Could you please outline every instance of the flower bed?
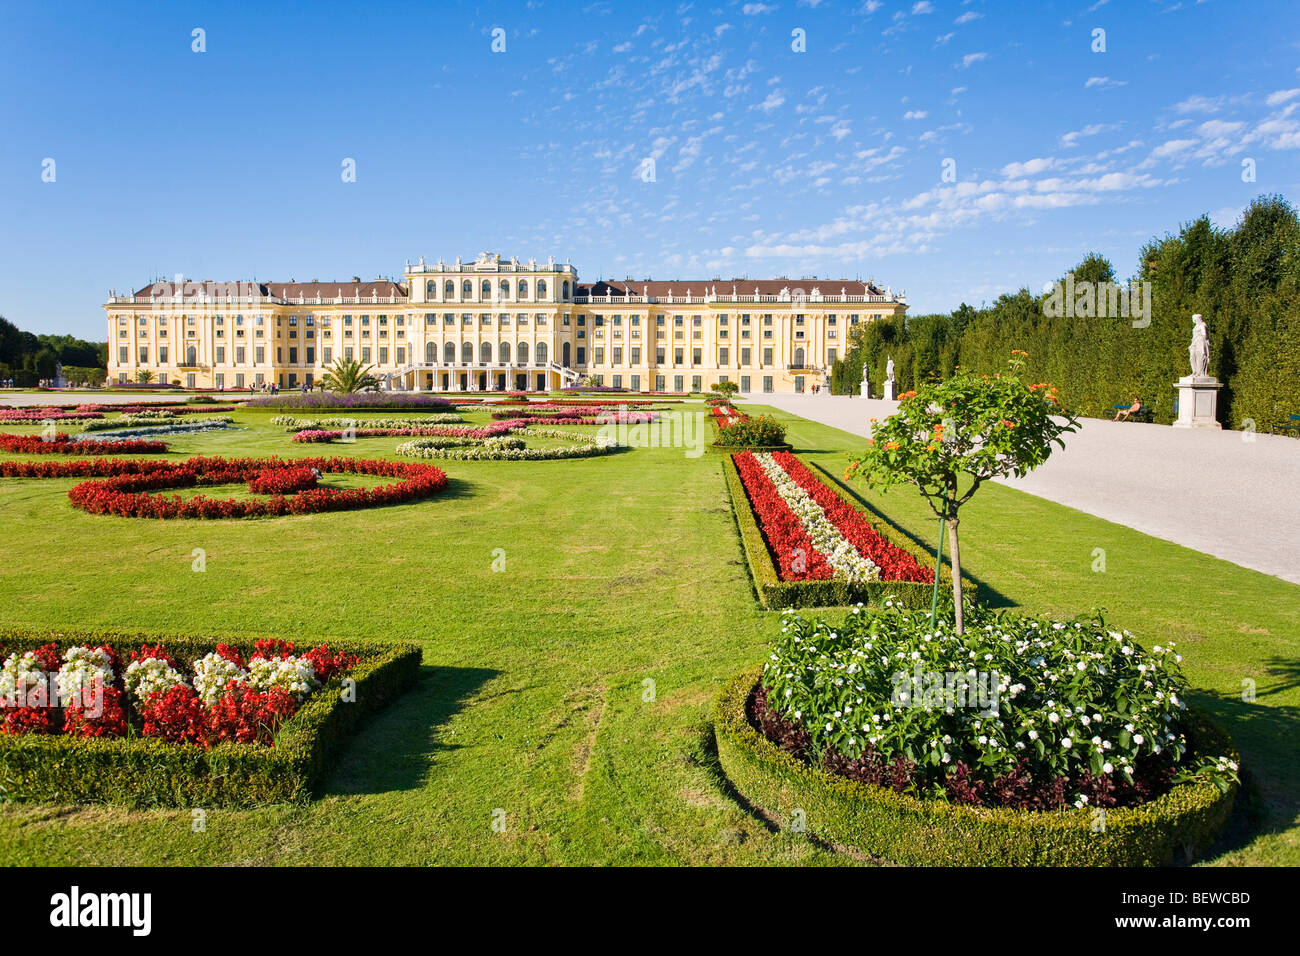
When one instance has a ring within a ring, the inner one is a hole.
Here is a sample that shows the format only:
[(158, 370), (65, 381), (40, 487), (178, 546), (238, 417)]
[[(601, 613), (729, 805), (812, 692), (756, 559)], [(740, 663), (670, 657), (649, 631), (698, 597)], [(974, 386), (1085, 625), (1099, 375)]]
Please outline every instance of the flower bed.
[(434, 426), (401, 428), (365, 428), (342, 430), (309, 429), (295, 434), (290, 441), (302, 443), (329, 443), (348, 437), (354, 438), (377, 437), (445, 437), (483, 440), (503, 436), (527, 426), (528, 422), (523, 419), (512, 419), (479, 427)]
[[(943, 809), (968, 808), (1033, 829), (1032, 819), (1054, 820), (1068, 814), (1084, 836), (1091, 836), (1098, 822), (1109, 828), (1113, 813), (1142, 812), (1182, 785), (1207, 786), (1206, 800), (1225, 815), (1237, 783), (1237, 755), (1223, 738), (1203, 732), (1194, 747), (1198, 722), (1189, 719), (1183, 697), (1187, 689), (1172, 646), (1145, 648), (1130, 633), (1109, 628), (1100, 616), (1061, 622), (972, 609), (969, 630), (958, 635), (949, 620), (887, 602), (875, 612), (854, 607), (841, 623), (787, 614), (758, 682), (746, 680), (745, 720), (768, 742), (814, 771), (867, 786), (866, 801), (898, 807), (897, 798)], [(996, 815), (1019, 810), (1023, 818)], [(1182, 844), (1170, 840), (1161, 853)], [(888, 856), (879, 846), (867, 851)], [(1003, 850), (1016, 850), (1015, 838)]]
[(219, 641), (170, 637), (162, 644), (150, 636), (13, 630), (0, 632), (0, 643), (8, 655), (0, 672), (0, 691), (10, 694), (0, 712), (0, 790), (7, 798), (59, 802), (110, 802), (141, 806), (242, 806), (306, 799), (327, 763), (363, 718), (384, 707), (416, 679), (421, 653), (417, 645), (332, 641), (301, 654), (289, 643), (272, 639)]
[(248, 485), (250, 493), (269, 495), (283, 495), (296, 493), (317, 487), (318, 475), (310, 466), (278, 468), (260, 472), (250, 479)]
[[(404, 503), (431, 497), (446, 489), (446, 474), (434, 466), (355, 458), (241, 459), (197, 456), (184, 461), (111, 459), (59, 462), (0, 461), (0, 476), (45, 478), (90, 477), (67, 492), (72, 505), (91, 513), (131, 517), (172, 518), (234, 518), (310, 514)], [(369, 489), (307, 488), (291, 498), (279, 493), (264, 499), (213, 499), (201, 495), (186, 499), (156, 494), (159, 490), (246, 482), (270, 472), (301, 469), (392, 477), (399, 481)]]
[(249, 408), (318, 409), (420, 409), (435, 411), (450, 411), (453, 407), (451, 402), (439, 396), (417, 393), (374, 392), (339, 394), (328, 392), (292, 393), (250, 399), (245, 406)]
[[(728, 780), (750, 805), (781, 825), (788, 825), (795, 816), (823, 840), (899, 864), (929, 866), (1159, 866), (1207, 848), (1227, 821), (1235, 795), (1235, 783), (1226, 793), (1207, 780), (1187, 780), (1142, 807), (1109, 809), (1101, 819), (1092, 807), (1049, 812), (956, 805), (854, 780), (792, 755), (762, 734), (750, 718), (750, 705), (761, 671), (756, 667), (737, 676), (723, 690), (714, 715), (719, 762)], [(1190, 714), (1185, 729), (1191, 753), (1233, 754), (1227, 735), (1198, 714)]]
[[(92, 431), (71, 437), (73, 442), (99, 442), (128, 439), (191, 434), (215, 430), (224, 430), (232, 425), (233, 419), (228, 417), (175, 422), (112, 430)], [(149, 421), (149, 419), (132, 419), (136, 421)], [(101, 422), (96, 424), (104, 425), (108, 423)]]
[(457, 413), (442, 413), (407, 419), (388, 418), (359, 419), (340, 417), (332, 417), (320, 419), (312, 419), (283, 415), (271, 417), (268, 424), (285, 427), (288, 431), (314, 430), (337, 430), (360, 427), (375, 428), (408, 428), (435, 425), (451, 425), (463, 423), (464, 419)]
[(618, 446), (600, 436), (592, 436), (539, 428), (527, 428), (517, 433), (522, 435), (573, 441), (572, 445), (546, 448), (528, 448), (518, 439), (502, 438), (463, 442), (445, 439), (421, 439), (397, 445), (396, 454), (429, 459), (520, 461), (558, 460), (591, 457), (611, 453)]
[(913, 606), (928, 606), (934, 580), (933, 571), (897, 537), (881, 531), (791, 454), (744, 452), (728, 457), (725, 466), (738, 525), (761, 602), (768, 608), (842, 604), (874, 599), (884, 590), (902, 595)]
[(109, 440), (90, 442), (77, 442), (65, 433), (57, 433), (51, 441), (39, 436), (24, 436), (0, 433), (0, 450), (20, 454), (98, 455), (115, 454), (145, 454), (166, 452), (168, 447), (165, 442), (154, 440)]
[(53, 407), (38, 409), (0, 409), (0, 425), (29, 424), (43, 424), (48, 421), (69, 422), (76, 424), (86, 423), (83, 427), (90, 427), (90, 420), (102, 419), (102, 413), (87, 411), (69, 411)]

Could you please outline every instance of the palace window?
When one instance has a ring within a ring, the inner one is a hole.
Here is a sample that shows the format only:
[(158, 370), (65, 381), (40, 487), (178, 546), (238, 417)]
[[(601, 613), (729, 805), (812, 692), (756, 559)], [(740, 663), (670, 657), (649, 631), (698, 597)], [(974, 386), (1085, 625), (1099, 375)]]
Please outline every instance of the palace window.
[(524, 300), (527, 296), (528, 291), (527, 280), (519, 280), (517, 284), (517, 298), (520, 300)]
[(446, 280), (444, 284), (444, 299), (448, 301), (452, 300), (454, 298), (455, 286), (454, 282), (451, 280)]
[(547, 284), (545, 280), (538, 280), (537, 285), (537, 295), (538, 299), (545, 299), (547, 292)]
[(469, 280), (464, 280), (462, 284), (462, 300), (468, 300), (472, 297), (473, 289), (472, 282)]

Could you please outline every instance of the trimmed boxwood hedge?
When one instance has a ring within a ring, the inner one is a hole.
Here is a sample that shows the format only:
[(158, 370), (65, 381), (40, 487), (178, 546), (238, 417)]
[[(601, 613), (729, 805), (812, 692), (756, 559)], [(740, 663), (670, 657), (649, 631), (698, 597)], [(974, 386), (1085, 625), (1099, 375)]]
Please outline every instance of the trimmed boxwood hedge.
[[(34, 800), (63, 803), (97, 802), (144, 806), (246, 806), (309, 800), (312, 786), (362, 720), (387, 706), (415, 682), (422, 657), (419, 644), (329, 639), (329, 649), (357, 654), (362, 658), (351, 670), (336, 676), (306, 700), (298, 712), (277, 731), (273, 748), (226, 742), (207, 750), (138, 736), (82, 739), (59, 735), (0, 735), (0, 800)], [(0, 647), (6, 655), (57, 641), (60, 646), (109, 644), (124, 661), (144, 643), (163, 643), (178, 662), (188, 664), (215, 649), (217, 643), (228, 643), (249, 656), (257, 637), (199, 639), (167, 635), (63, 630), (16, 630), (0, 629)], [(356, 681), (354, 703), (341, 700), (344, 679)]]
[[(932, 601), (934, 585), (930, 583), (883, 581), (856, 584), (834, 579), (795, 581), (781, 580), (733, 458), (729, 454), (724, 460), (724, 472), (741, 541), (760, 602), (763, 607), (775, 610), (789, 608), (837, 606), (858, 603), (878, 603), (885, 597), (891, 597), (904, 606), (927, 609)], [(918, 549), (913, 541), (871, 516), (873, 528), (892, 544), (912, 554), (925, 567), (933, 559)], [(951, 571), (946, 565), (940, 573), (940, 600), (951, 599)], [(825, 484), (858, 510), (862, 510), (833, 480), (824, 480)], [(963, 574), (963, 592), (973, 601), (977, 595), (976, 584)], [(827, 478), (825, 471), (814, 465)]]
[[(748, 720), (747, 702), (761, 675), (761, 667), (745, 671), (728, 683), (717, 702), (715, 728), (719, 759), (727, 778), (749, 804), (784, 825), (795, 808), (803, 811), (806, 828), (826, 841), (899, 864), (954, 866), (1156, 866), (1191, 857), (1210, 846), (1230, 815), (1237, 787), (1234, 783), (1225, 794), (1210, 782), (1184, 782), (1144, 806), (1106, 809), (1104, 829), (1094, 832), (1094, 811), (1089, 808), (1045, 812), (961, 806), (918, 798), (845, 778), (798, 760), (764, 737)], [(1188, 712), (1189, 755), (1207, 752), (1240, 760), (1227, 734), (1198, 713)]]
[(709, 450), (716, 453), (729, 455), (744, 451), (759, 453), (788, 452), (792, 451), (792, 446), (787, 443), (778, 445), (760, 446), (750, 446), (722, 445), (715, 442), (708, 445)]

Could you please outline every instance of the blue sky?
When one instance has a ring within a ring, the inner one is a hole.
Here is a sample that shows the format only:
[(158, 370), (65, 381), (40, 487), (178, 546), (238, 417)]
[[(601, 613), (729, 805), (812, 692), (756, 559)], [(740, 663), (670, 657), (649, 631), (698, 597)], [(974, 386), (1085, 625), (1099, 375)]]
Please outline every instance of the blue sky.
[[(104, 296), (180, 272), (194, 279), (310, 280), (399, 275), (406, 259), (471, 256), (480, 251), (574, 262), (581, 277), (862, 276), (907, 292), (913, 313), (943, 310), (1051, 279), (1095, 249), (1128, 275), (1142, 243), (1205, 211), (1225, 225), (1258, 193), (1300, 196), (1300, 18), (1294, 0), (995, 2), (988, 0), (900, 2), (533, 3), (513, 4), (5, 3), (0, 19), (0, 312), (25, 329), (104, 337)], [(206, 52), (193, 52), (193, 29), (205, 30)], [(355, 160), (356, 182), (341, 179), (344, 160)], [(1095, 28), (1105, 30), (1105, 52), (1093, 52)], [(41, 181), (44, 160), (54, 159), (54, 182)], [(504, 30), (505, 52), (492, 51), (495, 29)], [(1242, 181), (1245, 159), (1254, 161), (1255, 182)]]

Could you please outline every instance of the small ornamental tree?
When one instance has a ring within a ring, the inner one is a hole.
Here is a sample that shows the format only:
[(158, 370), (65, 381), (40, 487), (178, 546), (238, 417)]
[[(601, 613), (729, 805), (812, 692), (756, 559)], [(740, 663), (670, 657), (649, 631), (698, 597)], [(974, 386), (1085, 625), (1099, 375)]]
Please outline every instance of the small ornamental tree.
[(729, 399), (739, 391), (739, 385), (731, 381), (721, 381), (711, 386), (711, 391), (715, 392), (725, 398)]
[(372, 373), (374, 365), (365, 365), (354, 359), (339, 358), (323, 377), (323, 386), (333, 392), (340, 394), (349, 394), (378, 387), (379, 381)]
[(988, 479), (1013, 475), (1019, 478), (1047, 460), (1055, 443), (1065, 447), (1060, 435), (1077, 430), (1078, 420), (1058, 409), (1057, 388), (1042, 384), (1025, 385), (1018, 376), (1027, 353), (1013, 350), (1008, 372), (986, 377), (962, 370), (946, 381), (901, 394), (897, 412), (874, 426), (866, 451), (849, 465), (849, 471), (881, 491), (903, 482), (915, 484), (948, 529), (957, 633), (963, 633), (961, 569), (958, 530), (959, 510)]

